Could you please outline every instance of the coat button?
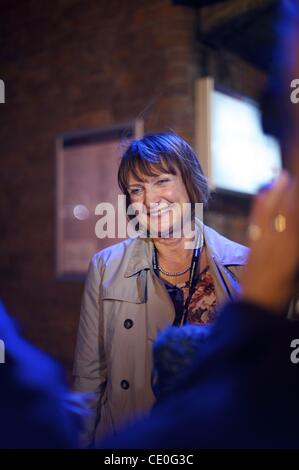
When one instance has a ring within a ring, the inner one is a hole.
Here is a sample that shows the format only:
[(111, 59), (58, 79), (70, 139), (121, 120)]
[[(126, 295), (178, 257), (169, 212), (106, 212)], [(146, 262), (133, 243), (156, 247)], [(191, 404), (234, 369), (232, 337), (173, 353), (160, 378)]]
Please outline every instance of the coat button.
[(130, 386), (129, 382), (126, 380), (122, 380), (120, 386), (121, 384), (121, 387), (122, 389), (127, 390)]
[(132, 328), (133, 325), (133, 321), (130, 319), (126, 319), (124, 322), (124, 326), (127, 330), (128, 329)]

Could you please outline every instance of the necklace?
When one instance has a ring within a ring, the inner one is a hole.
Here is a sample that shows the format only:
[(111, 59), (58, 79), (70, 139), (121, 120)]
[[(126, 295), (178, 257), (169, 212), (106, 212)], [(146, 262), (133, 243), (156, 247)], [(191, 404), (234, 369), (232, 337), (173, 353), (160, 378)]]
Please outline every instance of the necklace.
[(181, 311), (175, 314), (175, 318), (173, 324), (175, 326), (179, 326), (184, 325), (187, 321), (189, 304), (196, 287), (196, 272), (199, 261), (201, 250), (203, 243), (203, 238), (199, 235), (202, 235), (199, 233), (196, 243), (196, 246), (193, 251), (193, 255), (192, 259), (191, 266), (187, 268), (183, 271), (178, 273), (169, 273), (162, 268), (158, 264), (157, 255), (157, 251), (154, 245), (153, 254), (153, 269), (157, 276), (159, 276), (159, 271), (167, 275), (173, 276), (182, 274), (190, 270), (189, 285), (189, 293)]
[(169, 272), (165, 270), (158, 264), (157, 266), (158, 270), (164, 274), (164, 275), (173, 276), (173, 277), (182, 275), (183, 274), (184, 274), (192, 268), (189, 266), (182, 271), (177, 272), (173, 273)]
[(189, 285), (189, 291), (188, 296), (183, 305), (182, 311), (176, 312), (175, 317), (173, 324), (175, 326), (179, 326), (185, 324), (187, 320), (189, 303), (190, 303), (193, 294), (195, 290), (196, 284), (196, 271), (200, 255), (201, 247), (198, 243), (195, 249), (194, 248), (191, 266), (182, 271), (178, 273), (170, 273), (164, 270), (158, 265), (157, 258), (157, 252), (154, 247), (153, 254), (153, 269), (159, 277), (159, 271), (165, 274), (170, 276), (174, 276), (179, 275), (186, 272), (190, 270)]

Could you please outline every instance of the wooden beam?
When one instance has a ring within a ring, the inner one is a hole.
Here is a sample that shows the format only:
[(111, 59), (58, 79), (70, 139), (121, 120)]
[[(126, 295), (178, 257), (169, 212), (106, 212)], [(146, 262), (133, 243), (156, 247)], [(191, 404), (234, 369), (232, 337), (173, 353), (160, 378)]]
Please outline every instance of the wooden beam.
[(247, 13), (265, 9), (270, 5), (276, 3), (278, 0), (231, 0), (229, 1), (207, 6), (200, 9), (199, 16), (201, 24), (201, 31), (204, 33), (208, 33), (234, 19), (236, 19), (240, 16)]

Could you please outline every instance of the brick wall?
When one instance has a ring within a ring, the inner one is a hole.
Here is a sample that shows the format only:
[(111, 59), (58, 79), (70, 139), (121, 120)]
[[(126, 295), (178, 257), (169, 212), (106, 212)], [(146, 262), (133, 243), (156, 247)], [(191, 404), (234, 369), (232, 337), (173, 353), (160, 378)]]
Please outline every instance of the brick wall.
[[(1, 286), (0, 295), (13, 315), (21, 320), (26, 336), (60, 360), (69, 372), (71, 366), (83, 283), (60, 282), (55, 279), (55, 139), (58, 133), (86, 128), (99, 127), (126, 121), (141, 115), (145, 118), (145, 131), (173, 129), (193, 143), (193, 80), (200, 72), (198, 60), (200, 52), (195, 43), (197, 15), (194, 9), (171, 5), (170, 0), (69, 0), (19, 2), (11, 0), (2, 2), (0, 36), (0, 77), (6, 84), (6, 103), (0, 105), (1, 184), (0, 215), (1, 259), (0, 268)], [(210, 216), (211, 223), (238, 239), (242, 238), (241, 231), (245, 226), (244, 212), (240, 211), (237, 225), (225, 228), (216, 206)], [(232, 83), (242, 88), (242, 67), (232, 58), (229, 66), (234, 72)]]
[(136, 117), (145, 110), (146, 131), (172, 128), (188, 138), (192, 137), (192, 92), (194, 32), (195, 19), (193, 9), (172, 6), (169, 0), (143, 1), (137, 0), (117, 1), (119, 0), (56, 1), (7, 2), (1, 13), (1, 63), (0, 76), (6, 84), (6, 104), (0, 107), (1, 118), (0, 131), (2, 151), (1, 196), (1, 296), (12, 313), (22, 321), (26, 335), (42, 348), (57, 357), (69, 370), (71, 365), (81, 297), (82, 283), (58, 282), (55, 278), (54, 248), (55, 242), (55, 139), (58, 133), (84, 128), (99, 127), (126, 121)]

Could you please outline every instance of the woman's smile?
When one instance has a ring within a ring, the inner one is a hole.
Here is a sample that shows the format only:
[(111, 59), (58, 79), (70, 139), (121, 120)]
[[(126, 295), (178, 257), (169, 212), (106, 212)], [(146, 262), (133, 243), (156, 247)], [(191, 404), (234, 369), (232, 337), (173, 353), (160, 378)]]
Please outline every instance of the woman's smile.
[(172, 204), (156, 209), (153, 209), (148, 212), (147, 213), (148, 216), (153, 217), (162, 216), (166, 214), (171, 210)]

